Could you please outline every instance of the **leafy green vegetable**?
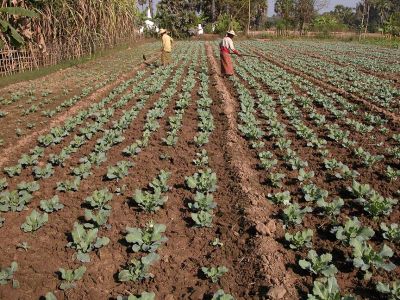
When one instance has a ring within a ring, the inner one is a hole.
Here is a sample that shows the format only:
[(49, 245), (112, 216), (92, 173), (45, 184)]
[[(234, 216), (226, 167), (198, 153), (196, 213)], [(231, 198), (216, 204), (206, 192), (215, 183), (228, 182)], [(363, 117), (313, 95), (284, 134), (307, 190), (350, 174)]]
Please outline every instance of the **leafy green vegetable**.
[(292, 249), (300, 249), (304, 247), (311, 248), (312, 244), (313, 230), (309, 229), (304, 229), (306, 230), (296, 232), (295, 234), (291, 234), (288, 232), (285, 233), (285, 238), (288, 243), (289, 241), (289, 247)]
[(186, 177), (186, 183), (189, 188), (203, 193), (212, 192), (216, 191), (217, 187), (217, 178), (216, 173), (212, 172), (211, 168), (206, 170), (206, 171), (201, 170), (190, 177)]
[(20, 287), (19, 286), (19, 282), (15, 279), (13, 278), (15, 273), (18, 269), (18, 263), (14, 261), (13, 260), (10, 267), (2, 268), (0, 270), (0, 285), (5, 285), (10, 281), (12, 281), (12, 284), (14, 288)]
[(370, 227), (362, 227), (360, 222), (357, 217), (353, 217), (352, 219), (348, 219), (344, 226), (337, 226), (333, 228), (331, 232), (336, 234), (336, 238), (341, 241), (345, 243), (349, 244), (351, 240), (356, 239), (360, 241), (366, 241), (373, 237), (375, 233)]
[(270, 182), (273, 187), (282, 187), (283, 185), (282, 181), (286, 176), (285, 174), (279, 173), (271, 173), (269, 179)]
[(300, 225), (306, 213), (309, 213), (313, 211), (311, 207), (300, 208), (299, 204), (297, 203), (293, 203), (295, 204), (289, 204), (283, 211), (283, 219), (286, 225)]
[(54, 171), (53, 166), (49, 163), (42, 167), (37, 166), (33, 168), (33, 173), (35, 178), (38, 179), (43, 179), (51, 177), (54, 173)]
[(168, 178), (169, 180), (171, 174), (172, 173), (161, 170), (159, 175), (155, 178), (153, 180), (149, 185), (155, 192), (155, 190), (159, 190), (163, 193), (167, 192), (169, 189), (168, 182)]
[(60, 268), (59, 271), (61, 275), (62, 282), (59, 287), (62, 290), (67, 290), (75, 287), (76, 285), (76, 281), (81, 280), (84, 275), (86, 271), (86, 266), (82, 266), (74, 270), (67, 270), (63, 268)]
[(74, 191), (78, 191), (81, 181), (80, 177), (74, 177), (74, 179), (72, 180), (67, 180), (63, 182), (58, 182), (57, 185), (57, 191), (64, 192)]
[(161, 190), (157, 189), (153, 192), (149, 191), (143, 191), (139, 189), (135, 191), (135, 195), (133, 197), (134, 202), (142, 209), (147, 211), (151, 211), (153, 212), (159, 210), (161, 206), (162, 206), (167, 202), (168, 198), (169, 197), (161, 195)]
[(383, 223), (381, 223), (380, 226), (384, 233), (383, 232), (383, 237), (388, 240), (396, 243), (400, 243), (400, 229), (398, 224), (397, 223), (393, 223), (388, 226), (387, 224)]
[(119, 161), (116, 166), (110, 166), (108, 169), (106, 176), (107, 179), (111, 180), (115, 179), (119, 180), (128, 175), (129, 168), (132, 167), (133, 167), (134, 164), (130, 162), (126, 161)]
[(224, 266), (219, 266), (215, 267), (206, 268), (208, 267), (202, 267), (201, 269), (205, 276), (210, 279), (213, 283), (217, 283), (222, 276), (226, 273), (228, 272), (228, 268), (227, 268)]
[(315, 202), (319, 201), (324, 200), (329, 196), (328, 191), (325, 190), (320, 188), (316, 185), (312, 183), (302, 187), (302, 190), (305, 196), (305, 200), (309, 202), (311, 201), (315, 201)]
[(120, 282), (137, 281), (143, 280), (145, 279), (154, 277), (154, 275), (148, 272), (150, 267), (155, 261), (159, 260), (159, 255), (155, 253), (151, 253), (146, 256), (142, 257), (140, 260), (132, 259), (128, 265), (126, 269), (124, 269), (118, 273), (118, 279)]
[(40, 188), (40, 184), (35, 181), (34, 181), (27, 183), (24, 181), (17, 185), (17, 190), (21, 192), (21, 191), (25, 191), (31, 194), (34, 192), (39, 190)]
[(14, 212), (18, 211), (18, 212), (22, 211), (31, 200), (33, 196), (29, 193), (25, 191), (14, 191), (8, 192), (10, 191), (6, 191), (1, 193), (0, 194), (0, 211), (3, 212), (11, 211)]
[(40, 203), (40, 208), (44, 211), (48, 213), (58, 211), (64, 208), (64, 206), (63, 204), (59, 202), (59, 198), (56, 194), (55, 196), (48, 200), (41, 200)]
[(99, 190), (95, 190), (92, 194), (92, 195), (86, 198), (84, 203), (86, 204), (93, 209), (111, 210), (111, 207), (108, 203), (112, 200), (113, 196), (113, 194), (109, 192), (107, 188), (105, 189)]
[(6, 178), (1, 178), (0, 181), (0, 192), (7, 188), (8, 184)]
[(218, 290), (213, 296), (211, 300), (235, 300), (235, 299), (232, 295), (228, 294), (227, 294), (222, 290)]
[(196, 213), (191, 213), (191, 217), (193, 221), (194, 221), (196, 226), (201, 227), (212, 227), (212, 221), (213, 217), (212, 213), (211, 213), (207, 211), (200, 211)]
[(400, 281), (397, 280), (387, 284), (380, 282), (376, 285), (376, 290), (381, 293), (387, 295), (387, 299), (390, 300), (399, 300), (400, 298)]
[(34, 209), (30, 215), (26, 217), (26, 222), (21, 225), (21, 229), (25, 232), (30, 232), (35, 231), (42, 227), (44, 224), (48, 222), (48, 214), (46, 213), (41, 214), (37, 211), (35, 210)]
[(154, 252), (164, 243), (168, 240), (163, 234), (165, 233), (166, 227), (164, 224), (156, 224), (151, 220), (144, 229), (138, 228), (132, 228), (128, 227), (126, 228), (127, 232), (125, 239), (131, 246), (131, 248), (135, 253), (140, 251), (145, 252)]
[(216, 209), (217, 204), (214, 202), (212, 194), (205, 194), (198, 192), (197, 191), (193, 203), (189, 203), (188, 205), (190, 209), (194, 212), (203, 211), (211, 212), (215, 207)]
[(329, 253), (323, 254), (319, 256), (318, 255), (315, 250), (310, 250), (308, 253), (308, 260), (299, 260), (299, 264), (302, 269), (305, 269), (310, 271), (314, 274), (318, 275), (321, 274), (326, 277), (330, 277), (335, 275), (338, 271), (336, 267), (332, 264), (330, 264), (332, 261), (332, 255)]
[(308, 294), (308, 296), (307, 300), (356, 300), (355, 298), (351, 296), (347, 296), (341, 297), (339, 287), (337, 283), (337, 281), (335, 277), (330, 277), (328, 278), (324, 278), (314, 281), (313, 288), (313, 294)]
[(268, 194), (268, 198), (273, 202), (277, 204), (290, 205), (291, 203), (291, 196), (289, 191), (285, 191), (283, 192), (279, 192), (275, 194)]
[(353, 246), (353, 263), (354, 267), (359, 268), (366, 273), (364, 278), (369, 279), (371, 275), (368, 271), (371, 267), (375, 267), (377, 269), (381, 268), (386, 271), (390, 271), (395, 270), (396, 266), (388, 260), (393, 256), (393, 252), (391, 248), (384, 243), (380, 252), (375, 251), (372, 246), (363, 241), (360, 241), (356, 239), (352, 239), (350, 243), (351, 246)]
[(89, 223), (85, 223), (83, 227), (88, 228), (100, 227), (106, 224), (110, 215), (111, 215), (111, 210), (101, 209), (97, 211), (97, 213), (91, 210), (87, 209), (86, 208), (84, 218), (86, 222), (90, 222)]
[(72, 241), (67, 244), (67, 247), (74, 248), (77, 252), (77, 259), (82, 262), (90, 262), (90, 258), (89, 253), (94, 250), (105, 246), (110, 242), (109, 238), (105, 237), (101, 238), (97, 236), (98, 232), (98, 228), (92, 229), (85, 229), (80, 223), (75, 223), (73, 230), (71, 233)]
[(322, 209), (324, 214), (331, 218), (333, 218), (339, 215), (344, 204), (344, 200), (342, 198), (338, 197), (337, 197), (330, 202), (327, 202), (323, 199), (318, 200), (317, 202), (317, 206)]
[(140, 296), (131, 295), (127, 296), (119, 296), (118, 295), (117, 300), (154, 300), (155, 298), (155, 294), (153, 292), (147, 293), (149, 292), (142, 292)]

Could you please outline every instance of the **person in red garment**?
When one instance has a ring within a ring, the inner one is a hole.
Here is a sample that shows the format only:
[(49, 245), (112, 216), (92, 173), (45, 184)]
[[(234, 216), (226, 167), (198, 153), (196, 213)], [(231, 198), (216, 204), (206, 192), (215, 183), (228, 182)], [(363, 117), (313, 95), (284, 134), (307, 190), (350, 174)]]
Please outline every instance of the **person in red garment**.
[(237, 55), (240, 56), (240, 54), (234, 47), (232, 38), (236, 35), (233, 30), (229, 30), (220, 43), (220, 52), (221, 66), (221, 70), (222, 76), (231, 76), (235, 73), (234, 72), (231, 56), (231, 52), (232, 52)]

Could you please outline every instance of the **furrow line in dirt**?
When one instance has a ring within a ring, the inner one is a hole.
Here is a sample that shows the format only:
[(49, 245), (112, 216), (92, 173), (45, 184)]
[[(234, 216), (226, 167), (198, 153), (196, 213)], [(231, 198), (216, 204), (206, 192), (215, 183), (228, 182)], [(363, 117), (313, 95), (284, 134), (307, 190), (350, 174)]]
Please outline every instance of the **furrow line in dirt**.
[(274, 58), (260, 51), (252, 49), (252, 52), (256, 54), (265, 59), (271, 63), (285, 70), (286, 71), (304, 78), (319, 86), (336, 93), (344, 97), (352, 100), (363, 105), (372, 111), (382, 114), (389, 119), (396, 123), (400, 123), (400, 117), (394, 113), (388, 111), (366, 100), (365, 100), (354, 94), (341, 89), (332, 85), (328, 83), (315, 78), (315, 77), (310, 76), (299, 70), (291, 67), (274, 59)]
[[(228, 122), (228, 127), (226, 132), (227, 144), (227, 151), (230, 157), (231, 166), (237, 176), (238, 184), (246, 196), (247, 200), (246, 216), (251, 224), (255, 227), (264, 225), (271, 228), (276, 227), (275, 222), (271, 216), (271, 211), (267, 204), (266, 197), (258, 187), (259, 183), (256, 175), (249, 162), (246, 147), (237, 130), (236, 103), (219, 75), (219, 69), (213, 53), (212, 47), (207, 43), (207, 55), (212, 67), (213, 77), (216, 83), (216, 88), (220, 91), (220, 95), (224, 106), (223, 110)], [(273, 237), (274, 233), (270, 231), (270, 234), (256, 237), (253, 251), (259, 257), (260, 261), (259, 276), (264, 279), (268, 289), (268, 296), (272, 299), (297, 299), (297, 292), (294, 285), (294, 279), (286, 269), (285, 262), (283, 255), (285, 251), (282, 246)]]
[[(31, 142), (39, 136), (44, 134), (49, 131), (50, 128), (57, 126), (64, 122), (67, 119), (75, 114), (79, 111), (88, 107), (94, 102), (108, 92), (109, 92), (124, 81), (131, 77), (147, 65), (143, 63), (136, 67), (130, 72), (122, 75), (115, 81), (101, 88), (93, 93), (89, 96), (83, 99), (62, 114), (58, 116), (54, 119), (49, 122), (46, 127), (38, 131), (32, 133), (17, 141), (17, 143), (3, 150), (0, 154), (0, 168), (4, 166), (9, 160), (12, 156), (13, 153), (18, 153)], [(157, 58), (152, 56), (151, 61), (153, 61)]]

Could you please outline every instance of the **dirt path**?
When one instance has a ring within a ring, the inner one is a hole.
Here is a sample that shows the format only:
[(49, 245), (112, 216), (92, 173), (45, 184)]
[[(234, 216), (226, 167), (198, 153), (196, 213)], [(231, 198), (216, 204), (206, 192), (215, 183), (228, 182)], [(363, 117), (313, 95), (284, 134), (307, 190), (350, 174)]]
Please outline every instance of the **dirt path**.
[(285, 250), (275, 239), (275, 233), (277, 225), (271, 216), (272, 209), (267, 202), (265, 196), (259, 187), (259, 182), (257, 176), (252, 168), (249, 159), (248, 151), (243, 139), (239, 136), (237, 128), (237, 103), (228, 90), (219, 74), (220, 74), (211, 46), (207, 44), (207, 55), (212, 67), (213, 77), (216, 83), (216, 87), (222, 100), (223, 110), (227, 119), (228, 127), (226, 132), (227, 142), (227, 153), (230, 158), (231, 166), (236, 174), (239, 185), (244, 194), (242, 200), (246, 202), (247, 207), (245, 212), (247, 221), (252, 225), (252, 230), (259, 232), (254, 239), (254, 250), (260, 260), (259, 262), (259, 278), (263, 278), (264, 282), (262, 286), (270, 299), (298, 299), (297, 294), (294, 284), (294, 277), (286, 270), (285, 261), (283, 254)]

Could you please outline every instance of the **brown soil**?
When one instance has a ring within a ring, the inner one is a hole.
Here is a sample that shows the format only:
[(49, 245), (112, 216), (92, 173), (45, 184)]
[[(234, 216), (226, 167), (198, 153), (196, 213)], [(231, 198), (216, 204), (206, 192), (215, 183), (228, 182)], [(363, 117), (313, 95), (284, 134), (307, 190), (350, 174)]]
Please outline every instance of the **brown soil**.
[[(132, 292), (153, 291), (157, 294), (157, 299), (207, 299), (220, 288), (234, 295), (238, 299), (255, 299), (264, 298), (268, 287), (262, 288), (264, 280), (259, 274), (260, 258), (263, 252), (258, 253), (259, 242), (254, 239), (253, 222), (248, 221), (247, 212), (249, 203), (248, 191), (238, 179), (239, 173), (227, 148), (232, 148), (227, 141), (230, 137), (227, 119), (215, 88), (210, 84), (210, 94), (215, 101), (212, 107), (216, 128), (206, 149), (210, 158), (210, 166), (218, 175), (218, 189), (214, 196), (218, 205), (215, 211), (214, 226), (209, 229), (193, 229), (187, 204), (193, 194), (184, 187), (185, 177), (193, 174), (198, 169), (191, 163), (197, 150), (192, 141), (196, 133), (197, 122), (195, 101), (198, 97), (194, 88), (192, 103), (185, 113), (178, 144), (173, 148), (165, 146), (160, 140), (166, 135), (167, 119), (173, 112), (173, 105), (168, 106), (160, 128), (152, 138), (149, 147), (139, 154), (134, 167), (128, 177), (118, 182), (102, 181), (108, 166), (124, 158), (121, 153), (122, 149), (139, 138), (145, 119), (145, 114), (159, 96), (154, 94), (129, 129), (130, 134), (122, 144), (113, 147), (106, 165), (94, 169), (92, 176), (82, 182), (79, 192), (60, 194), (60, 200), (66, 208), (50, 215), (50, 220), (44, 227), (32, 234), (23, 234), (19, 228), (28, 212), (6, 214), (6, 224), (0, 230), (1, 239), (5, 241), (1, 250), (0, 265), (7, 266), (13, 259), (19, 263), (20, 269), (14, 277), (20, 281), (21, 287), (15, 290), (9, 285), (0, 287), (0, 299), (37, 299), (48, 291), (55, 291), (59, 283), (57, 268), (75, 268), (79, 265), (72, 259), (74, 251), (65, 247), (73, 224), (83, 214), (82, 201), (93, 191), (93, 187), (107, 187), (111, 190), (126, 184), (126, 193), (120, 196), (114, 195), (109, 229), (100, 229), (100, 236), (108, 236), (112, 240), (108, 246), (91, 255), (92, 261), (86, 265), (88, 269), (83, 279), (77, 283), (77, 287), (64, 293), (56, 291), (58, 299), (102, 299)], [(151, 219), (167, 225), (168, 242), (158, 251), (162, 258), (151, 270), (155, 278), (146, 282), (123, 284), (116, 282), (115, 276), (132, 256), (122, 241), (126, 226), (134, 227), (146, 224)], [(140, 212), (128, 199), (137, 188), (144, 188), (161, 169), (170, 171), (172, 176), (169, 182), (172, 187), (168, 194), (169, 200), (163, 209), (154, 214)], [(43, 187), (40, 192), (35, 193), (30, 208), (38, 205), (40, 199), (48, 198), (55, 193), (52, 189), (56, 182), (71, 178), (68, 174), (70, 166), (76, 165), (78, 159), (90, 151), (96, 138), (76, 153), (64, 168), (57, 168), (56, 174), (50, 179), (40, 182)], [(215, 285), (204, 278), (199, 269), (203, 266), (217, 266), (228, 266), (229, 272)], [(28, 251), (16, 250), (16, 245), (24, 240), (32, 247)], [(217, 236), (225, 245), (219, 249), (209, 244)], [(25, 171), (17, 180), (33, 180), (29, 172)], [(68, 141), (51, 149), (56, 154)], [(159, 158), (162, 153), (170, 158), (164, 161)], [(15, 159), (15, 155), (7, 155), (7, 159)], [(26, 144), (34, 143), (33, 136)], [(69, 113), (78, 111), (75, 106)], [(176, 90), (180, 90), (181, 81)], [(12, 187), (18, 181), (13, 180)]]

